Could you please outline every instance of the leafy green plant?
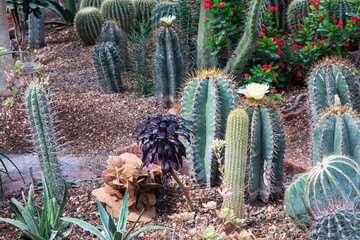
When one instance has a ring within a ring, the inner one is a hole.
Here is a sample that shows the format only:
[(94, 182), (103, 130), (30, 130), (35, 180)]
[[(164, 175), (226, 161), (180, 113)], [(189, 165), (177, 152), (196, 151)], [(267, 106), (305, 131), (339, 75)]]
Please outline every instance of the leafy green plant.
[[(12, 181), (15, 179), (12, 179), (5, 164), (5, 159), (11, 163), (16, 169), (20, 175), (22, 179), (24, 184), (25, 184), (25, 181), (20, 171), (17, 167), (13, 161), (4, 154), (0, 152), (0, 195), (1, 195), (3, 191), (3, 187), (2, 187), (6, 182), (10, 180)], [(4, 175), (8, 177), (8, 179), (7, 181), (3, 181), (2, 176), (2, 174), (6, 174)]]
[(24, 197), (25, 207), (14, 198), (11, 199), (10, 204), (19, 220), (16, 220), (0, 217), (0, 221), (6, 222), (20, 228), (23, 232), (20, 237), (27, 237), (33, 240), (50, 240), (55, 239), (57, 240), (65, 238), (69, 235), (72, 229), (62, 232), (68, 227), (69, 223), (60, 220), (67, 198), (67, 186), (64, 181), (64, 193), (60, 204), (58, 207), (56, 200), (52, 195), (46, 180), (42, 175), (42, 182), (44, 190), (43, 208), (38, 208), (34, 200), (34, 188), (31, 184), (27, 198)]
[(152, 41), (150, 33), (151, 27), (149, 22), (137, 22), (136, 27), (137, 31), (132, 31), (132, 33), (129, 37), (129, 43), (131, 47), (129, 49), (130, 54), (129, 58), (130, 68), (128, 75), (130, 76), (129, 80), (134, 93), (139, 93), (147, 97), (151, 96), (153, 94), (154, 86), (152, 71), (152, 64), (151, 57), (154, 50), (152, 46)]
[(154, 226), (144, 227), (138, 230), (132, 234), (131, 233), (141, 217), (144, 210), (141, 213), (136, 221), (132, 226), (127, 233), (125, 232), (127, 223), (128, 213), (128, 204), (127, 191), (125, 193), (122, 204), (119, 218), (118, 225), (116, 226), (113, 214), (108, 215), (102, 205), (98, 199), (97, 200), (100, 216), (103, 226), (95, 222), (102, 231), (101, 233), (97, 228), (86, 222), (78, 219), (65, 217), (61, 218), (62, 220), (76, 224), (82, 228), (94, 234), (98, 237), (103, 240), (120, 240), (131, 239), (135, 237), (139, 234), (145, 231), (153, 229), (162, 229), (173, 230), (170, 228), (159, 226)]

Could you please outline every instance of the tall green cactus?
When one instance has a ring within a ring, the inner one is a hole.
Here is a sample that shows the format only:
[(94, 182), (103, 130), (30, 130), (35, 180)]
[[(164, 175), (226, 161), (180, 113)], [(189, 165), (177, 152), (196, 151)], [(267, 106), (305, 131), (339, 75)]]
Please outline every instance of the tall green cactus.
[[(235, 55), (231, 58), (229, 60), (224, 71), (228, 73), (233, 73), (237, 70), (242, 70), (249, 58), (255, 50), (259, 32), (265, 15), (268, 4), (268, 0), (256, 0), (258, 1), (253, 1), (248, 12), (248, 17), (246, 23), (246, 28), (245, 32), (237, 46), (234, 52)], [(199, 20), (204, 22), (204, 19)], [(199, 57), (205, 57), (200, 55)]]
[(100, 12), (97, 8), (93, 7), (90, 7), (82, 9), (76, 14), (74, 21), (74, 23), (75, 29), (78, 35), (85, 44), (90, 45), (95, 45), (98, 40), (99, 35), (100, 35), (103, 22), (103, 20)]
[(270, 104), (259, 101), (249, 102), (249, 104), (246, 108), (250, 121), (249, 146), (250, 152), (248, 158), (248, 176), (247, 181), (249, 185), (249, 197), (251, 201), (261, 200), (262, 202), (267, 203), (271, 193), (278, 194), (282, 192), (282, 172), (285, 143), (284, 133), (279, 116), (274, 108)]
[(334, 97), (336, 94), (340, 97), (341, 105), (347, 105), (358, 111), (360, 110), (360, 87), (356, 75), (353, 70), (354, 68), (348, 61), (335, 57), (330, 58), (326, 58), (315, 65), (315, 66), (310, 74), (308, 81), (309, 97), (310, 108), (313, 121), (316, 121), (320, 113), (334, 105)]
[(285, 194), (286, 209), (289, 216), (299, 228), (306, 228), (315, 217), (322, 213), (323, 209), (335, 202), (342, 202), (348, 206), (351, 206), (353, 200), (360, 197), (360, 169), (358, 164), (350, 158), (348, 157), (336, 155), (331, 155), (326, 157), (307, 173), (304, 174), (288, 187)]
[(212, 151), (210, 147), (215, 139), (220, 139), (224, 140), (225, 134), (227, 117), (239, 101), (237, 94), (235, 92), (231, 79), (223, 73), (215, 70), (198, 72), (196, 77), (192, 78), (185, 87), (181, 102), (181, 114), (184, 119), (193, 121), (194, 140), (192, 142), (191, 146), (187, 145), (188, 158), (192, 165), (192, 169), (198, 182), (213, 186), (219, 184), (219, 177), (218, 162), (213, 156)]
[(238, 109), (234, 109), (229, 115), (227, 121), (226, 137), (226, 141), (227, 145), (225, 151), (225, 181), (227, 181), (227, 186), (234, 192), (230, 197), (225, 199), (225, 207), (230, 209), (234, 211), (235, 216), (238, 218), (244, 218), (244, 201), (245, 183), (245, 179), (247, 156), (248, 133), (249, 129), (249, 120), (247, 114), (244, 110)]
[(163, 3), (158, 4), (153, 10), (152, 13), (152, 24), (154, 29), (158, 27), (162, 24), (162, 21), (160, 19), (164, 17), (175, 16), (178, 18), (180, 11), (179, 4), (175, 3), (167, 2)]
[(356, 162), (360, 164), (360, 125), (358, 113), (346, 107), (336, 107), (330, 109), (320, 117), (313, 131), (313, 159), (314, 165), (322, 160), (323, 157), (332, 154), (338, 154), (352, 157)]
[(105, 92), (121, 92), (122, 90), (121, 62), (115, 45), (109, 42), (103, 43), (97, 46), (94, 51), (93, 56), (94, 65), (96, 69), (102, 86)]
[(288, 7), (287, 12), (287, 18), (288, 28), (291, 32), (292, 33), (296, 35), (298, 31), (298, 24), (302, 23), (300, 18), (298, 18), (299, 13), (300, 14), (305, 14), (307, 15), (311, 12), (310, 7), (311, 3), (310, 0), (293, 0)]
[(45, 32), (45, 9), (42, 7), (40, 7), (41, 16), (38, 17), (34, 15), (34, 12), (30, 13), (29, 17), (29, 21), (28, 23), (29, 27), (28, 31), (29, 47), (33, 47), (38, 45), (41, 46), (45, 45), (44, 30)]
[(349, 208), (349, 206), (341, 206), (335, 205), (331, 211), (324, 212), (316, 219), (311, 228), (310, 239), (315, 240), (328, 240), (351, 239), (360, 239), (360, 211), (354, 208)]
[(104, 0), (81, 0), (80, 7), (82, 9), (88, 7), (94, 7), (100, 9), (101, 5), (103, 1)]
[(114, 20), (118, 22), (120, 26), (121, 29), (126, 32), (129, 33), (132, 28), (135, 18), (136, 20), (136, 15), (135, 6), (132, 0), (106, 0), (102, 3), (101, 8), (101, 13), (104, 19), (107, 20)]
[(42, 171), (49, 184), (52, 191), (58, 200), (60, 200), (62, 196), (63, 186), (64, 181), (63, 180), (60, 169), (59, 164), (56, 147), (56, 141), (51, 119), (51, 114), (49, 109), (48, 102), (45, 91), (41, 84), (36, 81), (32, 81), (29, 85), (28, 89), (26, 90), (25, 97), (27, 112), (31, 127), (34, 142)]
[(153, 9), (158, 5), (158, 1), (156, 0), (135, 0), (133, 1), (135, 6), (136, 12), (137, 21), (142, 22), (149, 22), (152, 16)]
[(121, 66), (120, 68), (122, 72), (124, 72), (126, 68), (126, 64), (127, 64), (129, 60), (127, 42), (126, 34), (120, 29), (115, 21), (106, 21), (103, 26), (101, 35), (100, 39), (100, 43), (104, 43), (108, 42), (112, 43), (116, 46), (120, 58)]
[(155, 86), (156, 94), (157, 95), (164, 99), (165, 103), (169, 105), (173, 104), (177, 98), (178, 93), (184, 81), (186, 73), (186, 53), (184, 46), (181, 29), (173, 26), (170, 20), (169, 22), (157, 29), (154, 40), (155, 44), (154, 67), (156, 78)]
[(271, 6), (272, 6), (276, 7), (278, 11), (275, 12), (275, 18), (276, 28), (279, 29), (287, 30), (288, 25), (287, 27), (286, 15), (288, 7), (291, 1), (292, 0), (270, 0)]

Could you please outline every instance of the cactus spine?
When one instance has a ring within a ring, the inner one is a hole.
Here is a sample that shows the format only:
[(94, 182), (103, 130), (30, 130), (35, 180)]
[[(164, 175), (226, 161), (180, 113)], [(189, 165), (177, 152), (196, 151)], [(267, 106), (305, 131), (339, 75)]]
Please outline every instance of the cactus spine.
[(41, 46), (45, 45), (44, 33), (45, 27), (45, 11), (43, 7), (40, 7), (41, 16), (37, 17), (36, 17), (32, 11), (29, 16), (29, 29), (28, 33), (29, 43), (29, 47), (33, 47), (38, 45)]
[(162, 24), (162, 21), (160, 19), (164, 17), (174, 16), (178, 17), (180, 11), (179, 4), (175, 3), (171, 3), (165, 2), (166, 3), (161, 3), (159, 4), (153, 9), (152, 14), (152, 24), (154, 29), (158, 27)]
[(105, 92), (122, 92), (121, 71), (121, 62), (119, 57), (118, 52), (114, 44), (107, 42), (108, 43), (103, 43), (97, 46), (95, 49), (93, 56), (94, 65), (96, 69), (102, 86)]
[(156, 94), (164, 99), (165, 103), (169, 105), (173, 103), (177, 97), (177, 93), (182, 85), (185, 77), (186, 71), (186, 59), (184, 47), (181, 30), (171, 25), (171, 24), (165, 24), (158, 29), (154, 38), (156, 50), (154, 56), (154, 67), (156, 78), (155, 86)]
[(134, 3), (130, 0), (106, 0), (102, 3), (101, 8), (101, 13), (105, 20), (114, 20), (118, 22), (119, 24), (121, 29), (126, 32), (129, 33), (133, 25), (134, 21), (135, 18), (136, 20), (136, 15)]
[(124, 72), (125, 70), (126, 65), (129, 61), (127, 43), (126, 34), (120, 29), (115, 21), (106, 21), (103, 26), (102, 29), (102, 33), (100, 38), (100, 42), (104, 43), (108, 42), (113, 43), (116, 47), (117, 48), (121, 63), (121, 71)]
[(300, 228), (307, 227), (312, 220), (323, 211), (323, 209), (337, 202), (341, 202), (350, 207), (353, 199), (360, 197), (360, 172), (359, 165), (349, 157), (334, 155), (330, 155), (317, 164), (310, 172), (303, 174), (301, 178), (300, 178), (290, 185), (285, 194), (286, 207), (288, 215), (293, 219), (296, 225)]
[(360, 130), (359, 115), (347, 107), (341, 106), (339, 107), (331, 108), (321, 116), (314, 129), (313, 134), (313, 159), (314, 165), (322, 160), (323, 157), (332, 154), (344, 155), (352, 157), (357, 163), (360, 163)]
[(78, 35), (85, 44), (90, 45), (95, 45), (98, 40), (99, 35), (100, 35), (103, 22), (103, 20), (100, 12), (97, 8), (93, 7), (90, 7), (82, 9), (76, 14), (74, 21), (74, 23), (75, 29)]
[(287, 12), (288, 7), (291, 1), (291, 0), (270, 0), (271, 6), (274, 6), (279, 10), (275, 12), (275, 16), (276, 28), (286, 30), (287, 28), (286, 14)]
[(244, 110), (238, 109), (234, 109), (229, 115), (227, 121), (226, 138), (227, 146), (225, 152), (225, 181), (228, 181), (227, 186), (234, 192), (230, 197), (225, 199), (225, 207), (230, 209), (234, 211), (235, 216), (238, 218), (244, 218), (244, 201), (245, 183), (245, 179), (247, 155), (248, 133), (249, 120), (247, 114)]
[(341, 105), (347, 105), (358, 111), (360, 110), (360, 89), (358, 80), (353, 70), (353, 66), (345, 60), (338, 58), (325, 58), (324, 60), (317, 64), (310, 74), (308, 82), (310, 108), (313, 121), (317, 120), (319, 114), (334, 104), (334, 97), (336, 94), (340, 97)]
[(354, 208), (344, 207), (340, 207), (335, 205), (336, 209), (332, 209), (332, 211), (323, 214), (318, 217), (315, 221), (312, 226), (312, 230), (310, 233), (310, 239), (315, 240), (325, 240), (354, 239), (360, 239), (360, 212)]
[(197, 76), (191, 79), (185, 88), (181, 101), (181, 114), (184, 119), (193, 121), (194, 140), (191, 146), (187, 146), (188, 159), (192, 164), (193, 171), (198, 182), (214, 186), (219, 184), (219, 173), (217, 161), (213, 158), (210, 146), (215, 139), (219, 139), (224, 140), (225, 134), (227, 117), (234, 107), (239, 101), (231, 80), (224, 73), (214, 70), (197, 72)]
[(300, 14), (306, 14), (307, 16), (311, 12), (310, 7), (311, 3), (310, 0), (293, 0), (288, 7), (287, 12), (287, 16), (288, 28), (291, 32), (292, 33), (296, 35), (298, 31), (298, 24), (301, 24), (301, 19), (297, 17)]
[(134, 3), (136, 11), (136, 16), (138, 21), (141, 22), (147, 22), (151, 19), (153, 10), (158, 4), (158, 1), (156, 0), (134, 0)]
[(27, 108), (27, 112), (30, 123), (33, 136), (34, 145), (35, 145), (41, 168), (44, 175), (50, 185), (53, 193), (59, 201), (62, 197), (63, 185), (63, 181), (60, 169), (57, 155), (56, 144), (48, 103), (44, 89), (36, 80), (30, 83), (25, 95), (25, 99)]
[(250, 122), (249, 145), (250, 152), (248, 159), (249, 168), (247, 181), (249, 185), (249, 197), (251, 201), (255, 201), (259, 198), (262, 202), (267, 203), (271, 192), (278, 195), (282, 190), (282, 172), (285, 143), (284, 134), (280, 119), (275, 109), (269, 104), (264, 104), (262, 101), (253, 103), (249, 102), (249, 105), (246, 110), (249, 116)]
[(82, 9), (88, 7), (96, 7), (94, 8), (100, 9), (102, 2), (102, 0), (81, 0), (80, 8)]

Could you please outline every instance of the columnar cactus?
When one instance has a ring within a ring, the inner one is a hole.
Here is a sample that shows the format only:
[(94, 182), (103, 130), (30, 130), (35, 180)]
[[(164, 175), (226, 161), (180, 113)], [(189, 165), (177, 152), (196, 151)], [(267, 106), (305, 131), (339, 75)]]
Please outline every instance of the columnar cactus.
[(354, 208), (349, 208), (349, 206), (343, 207), (334, 205), (335, 208), (327, 212), (323, 212), (314, 222), (311, 228), (310, 239), (315, 240), (322, 240), (326, 239), (328, 240), (351, 239), (360, 239), (360, 211)]
[(82, 9), (88, 7), (94, 7), (100, 9), (101, 5), (103, 1), (104, 0), (81, 0), (80, 8)]
[(356, 162), (360, 164), (360, 125), (358, 113), (344, 106), (340, 106), (338, 107), (330, 108), (320, 117), (313, 131), (313, 159), (314, 165), (322, 160), (323, 157), (332, 154), (344, 155), (352, 157)]
[(351, 206), (353, 200), (360, 197), (360, 169), (358, 164), (350, 158), (348, 157), (336, 155), (330, 155), (317, 164), (310, 172), (304, 174), (288, 187), (285, 194), (286, 209), (288, 214), (293, 220), (296, 225), (300, 228), (308, 227), (311, 221), (323, 211), (323, 209), (337, 202), (342, 202), (348, 206)]
[(161, 18), (172, 16), (178, 16), (180, 12), (179, 4), (175, 3), (165, 2), (166, 3), (161, 3), (159, 4), (153, 9), (152, 14), (152, 22), (153, 28), (156, 28), (162, 24)]
[(188, 159), (191, 163), (193, 171), (198, 182), (213, 186), (219, 184), (219, 173), (217, 160), (213, 157), (211, 148), (212, 142), (216, 139), (224, 140), (225, 134), (227, 117), (239, 101), (237, 94), (235, 92), (231, 79), (223, 73), (215, 70), (198, 72), (195, 77), (190, 80), (185, 88), (181, 101), (181, 114), (184, 119), (193, 121), (194, 140), (192, 142), (191, 146), (187, 146)]
[(100, 39), (100, 43), (104, 43), (108, 42), (112, 43), (116, 46), (120, 58), (121, 66), (120, 68), (123, 73), (125, 70), (126, 65), (129, 61), (127, 43), (126, 34), (120, 29), (115, 21), (106, 21), (103, 26), (101, 35)]
[(249, 197), (251, 201), (261, 200), (262, 202), (267, 203), (271, 193), (278, 194), (282, 192), (282, 172), (285, 142), (283, 128), (279, 116), (276, 111), (271, 105), (271, 102), (267, 102), (263, 98), (266, 92), (268, 92), (268, 85), (264, 84), (258, 84), (252, 83), (244, 89), (240, 90), (249, 100), (245, 103), (250, 123), (249, 144), (248, 171), (247, 182), (249, 185)]
[(100, 44), (96, 47), (93, 55), (94, 65), (96, 69), (102, 86), (105, 92), (121, 92), (122, 90), (121, 62), (115, 45), (109, 42)]
[(230, 197), (225, 199), (225, 207), (230, 209), (234, 211), (235, 216), (238, 218), (244, 218), (244, 201), (245, 183), (245, 179), (247, 156), (248, 133), (249, 129), (249, 120), (247, 114), (244, 110), (238, 109), (234, 109), (229, 115), (227, 121), (226, 137), (226, 141), (227, 145), (225, 151), (225, 181), (227, 181), (227, 186), (234, 192)]
[(43, 7), (40, 7), (41, 16), (39, 18), (35, 16), (33, 12), (29, 14), (29, 23), (28, 21), (29, 29), (28, 33), (29, 43), (29, 47), (33, 47), (38, 45), (43, 46), (45, 43), (44, 33), (45, 27), (45, 11)]
[(292, 0), (270, 0), (271, 6), (272, 6), (276, 7), (278, 11), (275, 12), (275, 16), (276, 28), (286, 30), (287, 28), (286, 14), (287, 12), (288, 7), (291, 1)]
[(311, 1), (309, 0), (293, 0), (289, 5), (287, 11), (287, 18), (288, 28), (293, 34), (297, 34), (299, 27), (298, 29), (298, 24), (302, 23), (300, 22), (301, 19), (297, 17), (300, 14), (304, 14), (308, 15), (311, 11), (310, 9)]
[(320, 113), (333, 105), (335, 100), (334, 97), (336, 94), (340, 97), (341, 105), (347, 105), (358, 111), (360, 110), (360, 89), (358, 80), (353, 70), (353, 66), (348, 62), (340, 58), (326, 58), (318, 63), (312, 71), (308, 80), (309, 100), (313, 122), (316, 121)]
[(121, 29), (126, 32), (129, 33), (132, 28), (134, 21), (135, 18), (136, 20), (136, 13), (134, 4), (132, 0), (105, 0), (101, 5), (101, 13), (105, 20), (114, 20), (118, 22), (120, 26)]
[(41, 84), (36, 81), (30, 83), (25, 95), (26, 106), (34, 142), (42, 171), (49, 184), (51, 189), (58, 200), (60, 200), (62, 196), (63, 186), (64, 181), (63, 181), (59, 165), (56, 147), (56, 141), (51, 119), (48, 103), (45, 91)]
[(164, 25), (157, 29), (154, 40), (155, 44), (154, 67), (156, 77), (155, 88), (156, 94), (164, 99), (165, 103), (169, 105), (173, 103), (177, 97), (177, 94), (183, 83), (186, 72), (186, 53), (183, 42), (181, 30), (179, 28), (172, 26), (172, 20), (176, 17), (170, 17), (161, 19), (167, 22)]
[(103, 20), (100, 12), (97, 8), (93, 7), (90, 7), (82, 9), (76, 14), (74, 21), (74, 23), (75, 29), (78, 35), (85, 44), (90, 45), (95, 45), (98, 40), (99, 35), (100, 35), (103, 22)]
[(134, 3), (136, 11), (136, 16), (138, 21), (142, 22), (146, 22), (150, 20), (152, 16), (153, 9), (158, 5), (158, 1), (156, 0), (134, 0)]

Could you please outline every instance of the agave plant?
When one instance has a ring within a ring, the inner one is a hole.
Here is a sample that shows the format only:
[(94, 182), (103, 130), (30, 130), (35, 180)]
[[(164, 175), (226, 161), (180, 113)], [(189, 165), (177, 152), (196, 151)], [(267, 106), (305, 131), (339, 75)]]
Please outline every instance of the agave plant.
[(60, 232), (69, 227), (69, 223), (60, 220), (65, 204), (67, 197), (67, 187), (64, 182), (64, 192), (62, 200), (58, 207), (56, 200), (52, 195), (44, 176), (42, 176), (42, 181), (44, 192), (43, 208), (37, 208), (36, 204), (34, 201), (34, 189), (32, 184), (30, 187), (27, 199), (24, 196), (25, 207), (14, 198), (11, 199), (10, 204), (19, 220), (16, 220), (0, 217), (0, 221), (6, 222), (19, 228), (24, 231), (20, 236), (20, 238), (29, 238), (33, 240), (50, 240), (55, 239), (57, 240), (65, 238), (69, 235), (72, 229), (71, 228), (64, 232)]
[(102, 205), (98, 199), (97, 200), (100, 216), (103, 226), (95, 222), (98, 227), (103, 231), (101, 232), (95, 227), (88, 223), (84, 221), (73, 218), (67, 218), (65, 217), (61, 219), (78, 225), (82, 228), (94, 234), (98, 237), (103, 240), (120, 240), (131, 239), (136, 236), (142, 232), (152, 229), (164, 229), (173, 230), (170, 228), (159, 226), (154, 226), (144, 227), (138, 230), (134, 233), (130, 235), (130, 234), (141, 217), (144, 210), (140, 213), (139, 217), (129, 230), (127, 233), (125, 233), (127, 221), (128, 213), (128, 202), (127, 193), (126, 191), (123, 200), (120, 214), (118, 224), (116, 227), (113, 214), (108, 215)]
[(146, 166), (149, 172), (151, 170), (154, 164), (161, 166), (165, 184), (167, 178), (166, 176), (170, 174), (175, 180), (183, 191), (191, 210), (193, 211), (193, 206), (191, 201), (187, 194), (185, 188), (173, 170), (179, 170), (183, 165), (183, 158), (186, 157), (186, 148), (179, 138), (181, 136), (189, 142), (192, 131), (187, 128), (187, 125), (191, 126), (192, 122), (179, 117), (179, 118), (173, 115), (164, 115), (160, 114), (155, 117), (150, 117), (144, 122), (136, 128), (133, 134), (140, 132), (137, 137), (138, 143), (140, 144), (143, 155), (142, 157), (143, 167)]
[[(0, 172), (0, 196), (3, 192), (3, 184), (4, 184), (10, 180), (10, 181), (14, 181), (9, 174), (9, 172), (5, 164), (4, 159), (8, 160), (16, 169), (20, 175), (24, 184), (25, 184), (25, 181), (20, 171), (13, 161), (5, 155), (4, 154), (0, 152), (0, 167), (1, 165)], [(8, 180), (3, 181), (2, 176), (2, 174), (6, 174), (4, 175), (7, 176)]]

